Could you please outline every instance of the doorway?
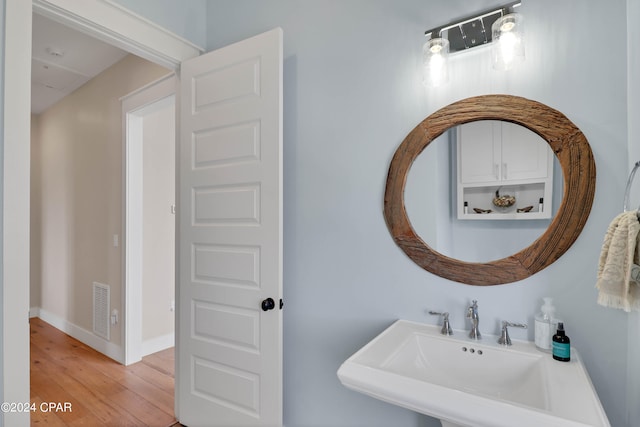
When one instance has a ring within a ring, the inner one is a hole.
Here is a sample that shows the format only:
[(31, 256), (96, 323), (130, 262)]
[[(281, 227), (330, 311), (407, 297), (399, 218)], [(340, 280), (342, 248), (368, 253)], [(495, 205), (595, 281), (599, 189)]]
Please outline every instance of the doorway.
[(176, 146), (175, 141), (175, 76), (170, 75), (122, 98), (122, 125), (124, 132), (125, 150), (125, 239), (127, 246), (124, 265), (125, 311), (124, 365), (139, 362), (143, 356), (174, 346), (175, 338), (175, 165)]
[[(41, 229), (32, 236), (33, 253), (42, 253), (32, 269), (35, 288), (39, 288), (40, 298), (33, 303), (42, 319), (116, 360), (123, 363), (124, 332), (122, 328), (127, 320), (123, 305), (123, 255), (129, 249), (123, 232), (143, 226), (143, 219), (130, 228), (126, 225), (123, 168), (128, 163), (124, 157), (120, 99), (167, 75), (168, 69), (129, 54), (103, 71), (33, 119), (33, 165), (34, 221)], [(168, 191), (174, 192), (175, 174), (172, 167)], [(130, 170), (142, 174), (142, 154), (138, 164)], [(171, 125), (169, 132), (174, 133), (174, 119), (161, 118)], [(171, 296), (163, 305), (169, 314)], [(142, 202), (144, 194), (141, 187), (137, 199)], [(145, 120), (141, 114), (139, 121), (142, 125)], [(167, 196), (172, 204), (174, 196)], [(168, 141), (173, 147), (175, 139)], [(147, 169), (154, 169), (150, 163)]]
[[(0, 379), (5, 400), (17, 402), (29, 401), (29, 326), (25, 318), (29, 305), (29, 289), (24, 284), (29, 282), (29, 238), (29, 194), (30, 150), (28, 142), (30, 133), (29, 94), (31, 67), (30, 61), (32, 12), (37, 12), (127, 50), (157, 64), (176, 70), (181, 62), (199, 55), (204, 50), (137, 16), (130, 13), (115, 4), (98, 0), (88, 0), (81, 2), (68, 2), (63, 5), (53, 1), (36, 0), (32, 2), (20, 1), (6, 1), (4, 12), (4, 63), (12, 65), (4, 69), (4, 103), (12, 107), (3, 109), (4, 127), (3, 150), (3, 168), (6, 184), (2, 193), (3, 211), (3, 244), (2, 259), (3, 271), (2, 314), (4, 319), (1, 336), (3, 355), (3, 364)], [(30, 415), (25, 412), (3, 414), (4, 425), (28, 425)]]
[[(263, 103), (265, 116), (256, 122), (266, 124), (255, 129), (263, 131), (255, 133), (247, 132), (234, 133), (236, 137), (260, 135), (260, 156), (253, 156), (256, 160), (264, 158), (270, 173), (273, 198), (269, 215), (263, 210), (258, 211), (261, 218), (273, 220), (265, 229), (270, 231), (267, 243), (272, 243), (269, 254), (273, 256), (273, 262), (268, 263), (269, 270), (276, 278), (263, 283), (272, 285), (272, 290), (254, 286), (255, 290), (247, 303), (247, 310), (267, 327), (256, 329), (271, 333), (274, 339), (270, 346), (273, 357), (268, 360), (269, 366), (258, 364), (266, 372), (271, 372), (275, 383), (274, 387), (265, 386), (264, 391), (277, 400), (271, 407), (270, 414), (281, 416), (282, 316), (279, 311), (260, 311), (260, 301), (264, 302), (272, 297), (277, 299), (282, 297), (281, 271), (282, 237), (281, 231), (282, 217), (281, 195), (282, 181), (282, 30), (278, 29), (211, 53), (194, 61), (185, 61), (198, 55), (198, 51), (143, 20), (137, 26), (136, 16), (112, 17), (122, 11), (110, 3), (97, 0), (88, 0), (81, 2), (68, 2), (63, 6), (51, 7), (56, 1), (34, 0), (34, 7), (48, 7), (51, 13), (62, 13), (62, 21), (75, 23), (91, 33), (100, 33), (99, 29), (109, 29), (109, 34), (101, 33), (102, 37), (115, 40), (131, 48), (131, 52), (143, 52), (147, 57), (162, 64), (170, 64), (174, 69), (182, 62), (196, 66), (204, 66), (210, 71), (216, 68), (217, 61), (230, 59), (226, 54), (230, 52), (249, 55), (235, 62), (240, 65), (252, 64), (257, 58), (263, 58), (268, 74), (264, 79), (251, 78), (250, 70), (259, 71), (264, 67), (244, 67), (241, 74), (229, 72), (229, 66), (217, 66), (219, 76), (232, 81), (224, 88), (247, 89), (241, 83), (269, 82), (269, 90), (251, 91), (257, 95), (264, 93), (269, 95), (267, 101)], [(4, 154), (5, 177), (9, 177), (14, 188), (6, 184), (3, 196), (4, 215), (3, 240), (4, 248), (11, 248), (11, 253), (3, 252), (4, 268), (4, 282), (3, 315), (5, 319), (20, 319), (24, 314), (28, 305), (28, 290), (21, 289), (15, 284), (24, 283), (28, 280), (28, 265), (20, 261), (20, 256), (28, 260), (28, 244), (23, 237), (28, 234), (28, 195), (29, 151), (27, 142), (29, 133), (28, 101), (21, 100), (20, 96), (28, 92), (29, 61), (25, 59), (29, 37), (31, 10), (31, 3), (14, 0), (7, 2), (5, 13), (6, 21), (6, 38), (5, 61), (13, 66), (5, 69), (5, 101), (12, 105), (11, 111), (4, 110), (5, 123)], [(28, 377), (28, 342), (25, 342), (24, 326), (18, 320), (17, 325), (4, 323), (2, 338), (4, 362), (2, 374), (3, 388), (5, 399), (22, 401), (29, 396)], [(206, 360), (210, 356), (205, 350), (197, 359), (193, 357), (194, 347), (186, 348), (182, 339), (188, 339), (190, 334), (180, 333), (177, 348), (184, 348), (185, 353), (177, 359), (178, 366), (187, 367), (188, 362), (197, 362), (197, 368), (209, 375), (225, 374), (217, 365)], [(199, 93), (197, 107), (218, 102), (229, 106), (210, 84), (204, 84)], [(178, 308), (181, 332), (187, 330), (192, 321), (193, 306), (192, 301), (182, 297)], [(218, 383), (205, 380), (209, 377), (183, 375), (177, 375), (176, 378), (185, 391), (192, 390), (194, 381), (199, 381), (198, 387), (205, 381), (207, 385)], [(26, 425), (30, 416), (26, 414), (5, 414), (4, 420), (7, 425)], [(200, 268), (197, 275), (187, 273), (187, 277), (211, 276), (215, 271)], [(184, 206), (182, 219), (191, 217), (190, 204), (181, 200), (180, 207)], [(218, 306), (204, 302), (195, 308), (210, 312)], [(237, 95), (238, 99), (254, 102), (263, 100), (262, 96), (249, 97)], [(193, 246), (188, 239), (182, 246), (183, 236), (188, 235), (185, 225), (185, 233), (180, 233), (181, 248)], [(213, 253), (206, 244), (199, 246), (206, 253), (198, 254), (207, 257)], [(185, 271), (193, 269), (194, 262), (186, 262), (179, 264)], [(181, 165), (192, 166), (189, 156), (182, 157)], [(242, 252), (232, 252), (244, 262), (250, 261)], [(193, 130), (184, 130), (184, 115), (182, 115), (181, 128), (184, 134), (193, 134)], [(181, 93), (188, 92), (184, 79)], [(176, 404), (178, 408), (186, 408), (179, 399)], [(235, 96), (234, 92), (224, 91), (222, 95)], [(245, 129), (241, 126), (232, 126), (233, 131)], [(198, 263), (195, 267), (207, 267), (206, 262)], [(210, 331), (200, 328), (196, 327), (196, 331), (206, 333)], [(263, 229), (250, 223), (250, 229)], [(263, 241), (255, 243), (255, 247), (262, 247)], [(267, 342), (266, 338), (260, 337), (257, 342)], [(242, 107), (239, 112), (254, 111)], [(183, 183), (182, 174), (185, 168), (181, 167), (181, 188)], [(199, 192), (207, 198), (210, 192)], [(233, 247), (229, 245), (220, 247), (225, 250)], [(204, 83), (211, 83), (213, 79), (204, 79)], [(224, 263), (219, 263), (214, 267), (225, 267)], [(252, 183), (261, 189), (261, 182)], [(204, 212), (214, 215), (220, 211)], [(26, 183), (27, 191), (22, 186), (22, 182)], [(104, 8), (110, 9), (110, 13), (105, 13)], [(256, 144), (244, 144), (250, 148)], [(281, 424), (272, 420), (269, 424)], [(239, 202), (248, 200), (242, 197)], [(251, 123), (245, 121), (237, 124)]]
[[(47, 138), (50, 142), (54, 135), (66, 141), (76, 140), (77, 144), (60, 149), (60, 145), (48, 147), (49, 153), (58, 155), (49, 169), (56, 169), (55, 174), (50, 174), (40, 180), (51, 187), (59, 178), (64, 180), (58, 188), (68, 188), (49, 198), (47, 215), (54, 209), (63, 218), (64, 227), (50, 226), (47, 239), (51, 244), (48, 252), (64, 256), (65, 262), (59, 264), (72, 273), (64, 274), (68, 282), (77, 281), (90, 287), (93, 280), (77, 279), (84, 268), (99, 277), (94, 279), (113, 285), (111, 289), (121, 287), (121, 254), (124, 250), (122, 228), (118, 220), (124, 217), (121, 210), (121, 164), (123, 159), (120, 112), (118, 94), (126, 94), (136, 89), (127, 99), (138, 99), (143, 91), (137, 90), (141, 82), (145, 83), (167, 73), (165, 68), (157, 66), (142, 68), (138, 66), (148, 62), (138, 58), (128, 57), (122, 68), (117, 64), (105, 72), (112, 74), (93, 86), (89, 82), (75, 93), (81, 96), (94, 88), (104, 104), (111, 104), (102, 110), (90, 104), (85, 107), (79, 105), (82, 100), (76, 100), (72, 109), (67, 103), (60, 107), (80, 119), (64, 129), (50, 125), (57, 118), (60, 108), (53, 113), (57, 117), (47, 117)], [(175, 112), (175, 78), (171, 75), (156, 84), (171, 92), (158, 102), (140, 106), (133, 116), (142, 125), (140, 135), (146, 135), (155, 145), (144, 155), (144, 144), (140, 143), (141, 152), (140, 161), (158, 153), (157, 144), (163, 142), (161, 167), (152, 162), (144, 169), (160, 172), (141, 181), (158, 184), (151, 187), (154, 191), (165, 190), (161, 196), (167, 200), (166, 211), (173, 226), (172, 204), (175, 191)], [(86, 309), (84, 319), (90, 319), (91, 297), (89, 289), (83, 289), (82, 301), (78, 305), (79, 292), (48, 291), (64, 300), (62, 306), (69, 311), (41, 310), (40, 316), (55, 326), (117, 360), (122, 362), (122, 349), (118, 342), (124, 342), (120, 326), (137, 322), (127, 322), (120, 304), (120, 292), (111, 299), (110, 322), (112, 331), (121, 336), (116, 343), (93, 336), (90, 323), (79, 324), (72, 317), (75, 311)], [(154, 309), (144, 309), (143, 299), (139, 300), (140, 306), (135, 312), (139, 315), (140, 340), (147, 338), (147, 354), (173, 344), (173, 313), (172, 306), (174, 287), (162, 292), (149, 292), (150, 297), (162, 297), (166, 301), (160, 306), (166, 318), (162, 322), (144, 315)], [(173, 286), (174, 244), (174, 229), (165, 230), (162, 256), (170, 260), (146, 261), (165, 267), (163, 280)], [(126, 85), (109, 85), (110, 80), (128, 73), (145, 75), (129, 78)], [(115, 264), (112, 272), (104, 273), (103, 268), (92, 265), (96, 260), (105, 265)], [(86, 258), (80, 268), (68, 267), (86, 254)], [(156, 330), (144, 334), (145, 318)], [(148, 225), (156, 223), (155, 219), (141, 219), (139, 223)], [(112, 213), (98, 221), (97, 214), (108, 210)], [(146, 245), (156, 250), (155, 258), (159, 256), (157, 242)], [(85, 155), (89, 152), (96, 152), (88, 160)], [(114, 162), (118, 164), (114, 171), (109, 171)], [(147, 235), (158, 237), (152, 229)], [(158, 176), (163, 176), (166, 182), (160, 183)], [(104, 126), (107, 116), (111, 116), (108, 125)], [(141, 191), (139, 198), (143, 201), (145, 192)], [(144, 166), (140, 163), (137, 167), (141, 173)], [(140, 356), (145, 354), (144, 346), (140, 351)], [(65, 131), (73, 127), (73, 134)], [(95, 210), (88, 215), (85, 210)], [(157, 330), (164, 324), (164, 329)], [(136, 227), (125, 227), (130, 230)]]

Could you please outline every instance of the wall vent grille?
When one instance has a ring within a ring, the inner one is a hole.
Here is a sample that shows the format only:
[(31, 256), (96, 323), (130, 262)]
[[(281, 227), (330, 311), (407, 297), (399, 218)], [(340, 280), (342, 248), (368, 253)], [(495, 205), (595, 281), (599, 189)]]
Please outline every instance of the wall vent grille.
[(110, 340), (110, 325), (109, 321), (110, 311), (110, 286), (96, 282), (93, 282), (93, 333), (107, 340)]

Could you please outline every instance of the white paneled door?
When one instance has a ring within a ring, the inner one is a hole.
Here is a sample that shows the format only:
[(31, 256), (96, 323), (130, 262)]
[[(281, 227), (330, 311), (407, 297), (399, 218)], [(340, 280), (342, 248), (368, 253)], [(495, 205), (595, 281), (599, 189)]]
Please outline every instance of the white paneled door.
[(176, 396), (179, 422), (189, 426), (276, 426), (282, 424), (282, 69), (282, 29), (271, 31), (184, 62), (181, 69), (179, 171), (179, 265), (177, 293), (179, 304)]

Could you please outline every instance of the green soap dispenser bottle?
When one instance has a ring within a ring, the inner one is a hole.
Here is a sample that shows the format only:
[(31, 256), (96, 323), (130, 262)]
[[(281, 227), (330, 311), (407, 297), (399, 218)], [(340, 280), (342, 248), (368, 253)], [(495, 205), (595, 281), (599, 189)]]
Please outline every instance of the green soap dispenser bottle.
[(559, 322), (556, 335), (553, 336), (552, 341), (552, 354), (554, 359), (559, 361), (566, 362), (570, 362), (570, 340), (568, 336), (566, 336), (563, 322)]

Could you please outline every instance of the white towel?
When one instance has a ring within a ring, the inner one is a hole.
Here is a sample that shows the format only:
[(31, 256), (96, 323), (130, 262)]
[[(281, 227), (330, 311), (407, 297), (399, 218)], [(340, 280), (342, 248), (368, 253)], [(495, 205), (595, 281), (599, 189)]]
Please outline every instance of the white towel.
[(634, 264), (640, 264), (638, 257), (638, 239), (640, 235), (640, 223), (636, 211), (620, 213), (610, 224), (604, 239), (598, 267), (598, 278), (596, 287), (599, 291), (597, 302), (601, 305), (621, 309), (629, 313), (631, 309), (640, 310), (640, 284), (634, 280), (639, 276), (631, 274)]

